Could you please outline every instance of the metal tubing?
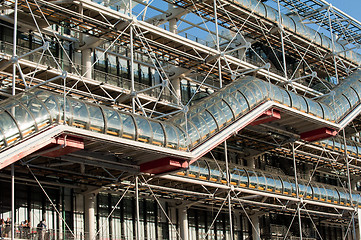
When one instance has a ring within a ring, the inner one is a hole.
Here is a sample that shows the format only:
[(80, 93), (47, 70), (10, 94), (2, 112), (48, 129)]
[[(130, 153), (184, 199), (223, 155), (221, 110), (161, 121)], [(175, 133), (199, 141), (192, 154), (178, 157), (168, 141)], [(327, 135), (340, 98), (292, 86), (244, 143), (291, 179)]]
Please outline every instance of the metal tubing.
[(136, 239), (139, 240), (141, 239), (140, 228), (140, 216), (139, 199), (139, 185), (138, 180), (139, 182), (139, 178), (137, 175), (135, 178), (135, 184), (136, 200)]
[[(301, 200), (299, 196), (299, 188), (298, 184), (297, 169), (295, 154), (295, 150), (294, 143), (292, 143), (292, 152), (294, 168), (295, 182), (296, 188), (296, 192), (297, 198)], [(300, 240), (302, 240), (302, 225), (301, 218), (300, 205), (302, 201), (300, 201), (299, 203), (298, 201), (297, 207), (299, 226), (299, 228)]]

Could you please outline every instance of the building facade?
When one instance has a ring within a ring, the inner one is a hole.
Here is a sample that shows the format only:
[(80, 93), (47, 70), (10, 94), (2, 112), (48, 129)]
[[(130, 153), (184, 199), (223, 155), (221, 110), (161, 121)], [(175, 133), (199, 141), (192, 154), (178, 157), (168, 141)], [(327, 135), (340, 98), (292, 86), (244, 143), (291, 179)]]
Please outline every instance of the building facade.
[(359, 239), (361, 199), (360, 170), (361, 145), (360, 141), (361, 81), (359, 45), (361, 33), (361, 23), (323, 0), (248, 0), (180, 1), (54, 0), (0, 0), (0, 97), (0, 218), (14, 220), (3, 227), (3, 237), (51, 239), (217, 239)]

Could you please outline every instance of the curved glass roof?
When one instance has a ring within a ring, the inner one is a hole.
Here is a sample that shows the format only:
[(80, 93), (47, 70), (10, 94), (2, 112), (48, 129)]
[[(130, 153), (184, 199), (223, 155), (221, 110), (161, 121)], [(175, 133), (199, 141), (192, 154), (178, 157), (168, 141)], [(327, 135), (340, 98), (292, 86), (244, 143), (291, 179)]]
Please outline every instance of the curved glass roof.
[[(270, 192), (277, 194), (289, 196), (297, 196), (296, 184), (294, 178), (286, 176), (279, 176), (279, 174), (274, 174), (256, 169), (251, 169), (240, 166), (230, 167), (230, 184), (236, 187), (247, 188), (263, 191)], [(350, 195), (345, 189), (333, 186), (314, 182), (310, 183), (304, 180), (299, 180), (298, 185), (298, 190), (300, 198), (329, 203), (348, 206), (357, 206), (361, 208), (361, 196), (359, 192), (354, 191), (352, 195), (352, 203), (351, 205)], [(201, 159), (189, 166), (189, 169), (176, 173), (178, 175), (206, 181), (216, 182), (222, 184), (228, 184), (226, 177), (226, 168), (224, 163), (216, 163), (212, 160)]]

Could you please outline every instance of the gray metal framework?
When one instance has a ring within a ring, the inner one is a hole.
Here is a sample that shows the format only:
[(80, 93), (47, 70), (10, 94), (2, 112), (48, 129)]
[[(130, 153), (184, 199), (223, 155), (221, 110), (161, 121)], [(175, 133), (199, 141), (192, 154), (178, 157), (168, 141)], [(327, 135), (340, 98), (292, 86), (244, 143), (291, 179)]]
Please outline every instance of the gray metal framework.
[[(172, 221), (158, 199), (184, 199), (181, 230), (173, 229), (179, 239), (188, 239), (187, 206), (218, 209), (212, 225), (221, 211), (228, 212), (231, 227), (236, 210), (246, 215), (254, 230), (253, 239), (260, 239), (260, 230), (254, 212), (262, 209), (279, 214), (286, 211), (298, 218), (299, 239), (303, 238), (302, 219), (311, 219), (318, 236), (322, 238), (312, 217), (320, 217), (332, 224), (346, 226), (345, 239), (349, 231), (356, 240), (356, 225), (360, 220), (361, 196), (355, 187), (359, 181), (361, 149), (359, 136), (360, 126), (359, 68), (361, 60), (358, 50), (361, 37), (361, 23), (323, 0), (278, 0), (268, 4), (255, 0), (171, 1), (89, 1), (4, 0), (0, 2), (2, 24), (13, 31), (12, 41), (0, 39), (0, 57), (1, 95), (8, 99), (1, 103), (1, 117), (11, 119), (1, 126), (1, 164), (8, 166), (11, 162), (12, 200), (12, 214), (15, 210), (14, 182), (17, 172), (29, 171), (34, 179), (20, 179), (38, 183), (56, 210), (56, 208), (42, 186), (55, 184), (50, 181), (61, 176), (88, 187), (84, 194), (87, 198), (89, 210), (94, 211), (90, 195), (102, 191), (121, 191), (122, 195), (133, 194), (136, 199), (136, 239), (141, 239), (139, 197), (148, 195), (157, 202), (172, 225)], [(255, 168), (256, 159), (266, 155), (286, 159), (293, 172), (292, 181), (280, 180), (281, 188), (273, 187), (277, 180), (269, 171), (254, 173), (255, 177), (263, 176), (265, 184), (251, 180), (251, 169)], [(85, 149), (59, 158), (45, 157), (46, 152), (35, 152), (54, 138), (64, 134), (84, 138)], [(139, 164), (166, 157), (180, 158), (192, 164), (187, 169), (159, 175), (141, 174)], [(340, 133), (337, 137), (322, 141), (308, 142), (301, 139), (300, 134), (323, 127), (331, 128)], [(110, 129), (112, 113), (131, 118), (134, 124), (134, 136), (127, 140), (123, 118), (122, 127)], [(336, 177), (340, 188), (322, 187), (312, 179), (315, 172)], [(247, 183), (234, 173), (244, 166), (230, 162), (232, 153), (240, 154), (247, 162)], [(269, 110), (281, 111), (282, 118), (274, 122), (263, 122), (258, 125), (250, 124)], [(48, 98), (41, 99), (37, 93), (45, 91), (50, 98), (56, 99), (58, 112), (54, 113), (48, 105)], [(92, 213), (87, 212), (88, 239), (95, 239), (99, 232), (93, 231)], [(26, 33), (39, 40), (35, 46), (25, 46), (20, 35)], [(37, 118), (40, 110), (48, 113), (45, 126)], [(228, 109), (232, 116), (221, 121), (222, 106)], [(310, 167), (307, 177), (298, 168), (301, 162)], [(185, 99), (183, 81), (194, 88)], [(90, 109), (97, 109), (103, 120), (102, 124), (94, 124), (97, 114)], [(219, 161), (213, 156), (214, 152), (221, 153), (225, 161)], [(239, 108), (240, 101), (236, 93), (245, 99), (244, 109)], [(215, 122), (213, 130), (201, 112)], [(216, 92), (196, 102), (197, 95)], [(80, 104), (86, 111), (85, 115), (77, 114)], [(212, 159), (195, 161), (207, 153)], [(26, 125), (25, 118), (34, 119), (30, 127)], [(177, 139), (171, 141), (171, 131), (176, 132)], [(33, 105), (29, 104), (29, 96), (35, 96)], [(24, 115), (17, 115), (18, 108), (22, 108)], [(11, 129), (18, 129), (16, 134), (5, 131)], [(235, 238), (230, 226), (230, 240)], [(151, 128), (148, 136), (144, 124)], [(58, 169), (63, 164), (70, 167), (66, 169)], [(10, 169), (0, 166), (4, 173)], [(157, 125), (163, 135), (155, 131)], [(199, 167), (204, 161), (208, 167)], [(12, 226), (12, 239), (16, 235)]]

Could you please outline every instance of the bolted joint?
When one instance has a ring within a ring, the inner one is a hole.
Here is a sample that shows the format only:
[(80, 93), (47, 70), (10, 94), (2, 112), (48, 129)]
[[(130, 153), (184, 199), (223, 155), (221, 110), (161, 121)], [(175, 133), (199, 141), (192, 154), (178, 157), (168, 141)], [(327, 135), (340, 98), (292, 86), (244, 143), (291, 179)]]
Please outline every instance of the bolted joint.
[(67, 78), (67, 73), (68, 75), (67, 71), (62, 71), (61, 79), (62, 78), (63, 79)]
[(162, 88), (163, 86), (164, 88), (169, 86), (169, 79), (164, 79), (161, 84)]

